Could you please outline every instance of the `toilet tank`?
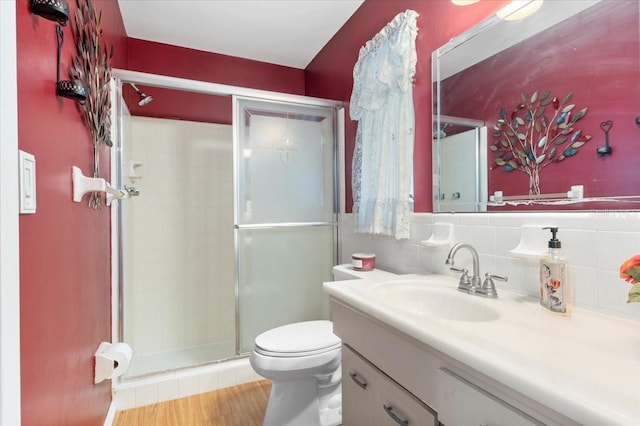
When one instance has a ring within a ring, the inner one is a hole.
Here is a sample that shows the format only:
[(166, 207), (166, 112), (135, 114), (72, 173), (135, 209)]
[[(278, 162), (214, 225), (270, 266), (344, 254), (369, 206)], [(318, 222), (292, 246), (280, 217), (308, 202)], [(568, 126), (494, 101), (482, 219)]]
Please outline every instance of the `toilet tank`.
[(333, 267), (333, 277), (334, 281), (350, 280), (357, 279), (371, 279), (378, 280), (391, 279), (397, 276), (396, 274), (378, 269), (374, 269), (370, 271), (360, 271), (354, 270), (352, 264), (341, 264)]

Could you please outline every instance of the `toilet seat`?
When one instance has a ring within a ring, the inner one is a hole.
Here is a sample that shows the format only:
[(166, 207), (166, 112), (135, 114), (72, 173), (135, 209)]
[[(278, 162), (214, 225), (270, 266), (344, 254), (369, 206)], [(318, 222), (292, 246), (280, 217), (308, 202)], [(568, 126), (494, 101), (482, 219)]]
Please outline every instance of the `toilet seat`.
[(340, 338), (333, 334), (333, 326), (331, 321), (321, 320), (317, 321), (309, 321), (284, 325), (270, 330), (259, 335), (255, 340), (255, 351), (262, 355), (267, 356), (288, 358), (310, 356), (325, 353), (340, 348), (341, 344)]

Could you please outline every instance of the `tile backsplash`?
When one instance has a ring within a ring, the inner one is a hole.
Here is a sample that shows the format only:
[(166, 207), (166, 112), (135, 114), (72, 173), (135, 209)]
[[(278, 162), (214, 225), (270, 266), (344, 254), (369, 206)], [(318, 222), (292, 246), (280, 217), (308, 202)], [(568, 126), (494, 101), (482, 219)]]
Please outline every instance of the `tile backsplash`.
[[(539, 259), (515, 257), (510, 251), (519, 245), (522, 225), (559, 227), (558, 237), (562, 242), (562, 249), (568, 261), (573, 303), (574, 307), (590, 309), (617, 316), (640, 321), (640, 303), (626, 303), (630, 285), (618, 277), (618, 270), (621, 263), (632, 255), (640, 253), (640, 212), (610, 211), (588, 212), (528, 213), (480, 213), (444, 214), (416, 213), (411, 216), (411, 237), (407, 240), (397, 240), (387, 237), (353, 233), (353, 215), (342, 214), (340, 224), (340, 251), (341, 263), (349, 263), (353, 252), (372, 252), (376, 254), (376, 267), (398, 273), (441, 274), (455, 276), (444, 263), (450, 247), (427, 247), (419, 244), (431, 236), (434, 223), (452, 223), (454, 228), (454, 242), (468, 242), (476, 248), (479, 254), (481, 276), (486, 272), (508, 275), (508, 283), (496, 283), (497, 288), (535, 297), (539, 294)], [(461, 250), (456, 257), (456, 265), (464, 265), (470, 262), (470, 256)], [(541, 244), (540, 251), (546, 250), (546, 244)]]

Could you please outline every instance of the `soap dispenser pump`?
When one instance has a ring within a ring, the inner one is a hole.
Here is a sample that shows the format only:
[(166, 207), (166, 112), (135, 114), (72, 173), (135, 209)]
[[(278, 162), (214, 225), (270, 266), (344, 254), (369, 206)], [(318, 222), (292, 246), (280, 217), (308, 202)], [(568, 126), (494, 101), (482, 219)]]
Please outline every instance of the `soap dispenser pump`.
[(548, 250), (543, 256), (540, 261), (540, 302), (542, 306), (554, 312), (567, 313), (568, 298), (567, 265), (566, 258), (562, 255), (561, 248), (561, 242), (557, 237), (558, 227), (545, 227), (552, 232), (552, 237), (548, 243)]

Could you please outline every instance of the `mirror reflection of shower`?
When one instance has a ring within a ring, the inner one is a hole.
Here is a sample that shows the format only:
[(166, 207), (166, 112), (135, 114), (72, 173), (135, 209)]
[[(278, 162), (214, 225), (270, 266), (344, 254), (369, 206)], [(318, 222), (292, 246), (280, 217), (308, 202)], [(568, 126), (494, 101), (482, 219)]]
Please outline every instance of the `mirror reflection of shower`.
[(150, 103), (153, 99), (153, 97), (144, 93), (133, 83), (129, 83), (138, 95), (139, 97), (138, 105), (140, 106), (144, 106)]

